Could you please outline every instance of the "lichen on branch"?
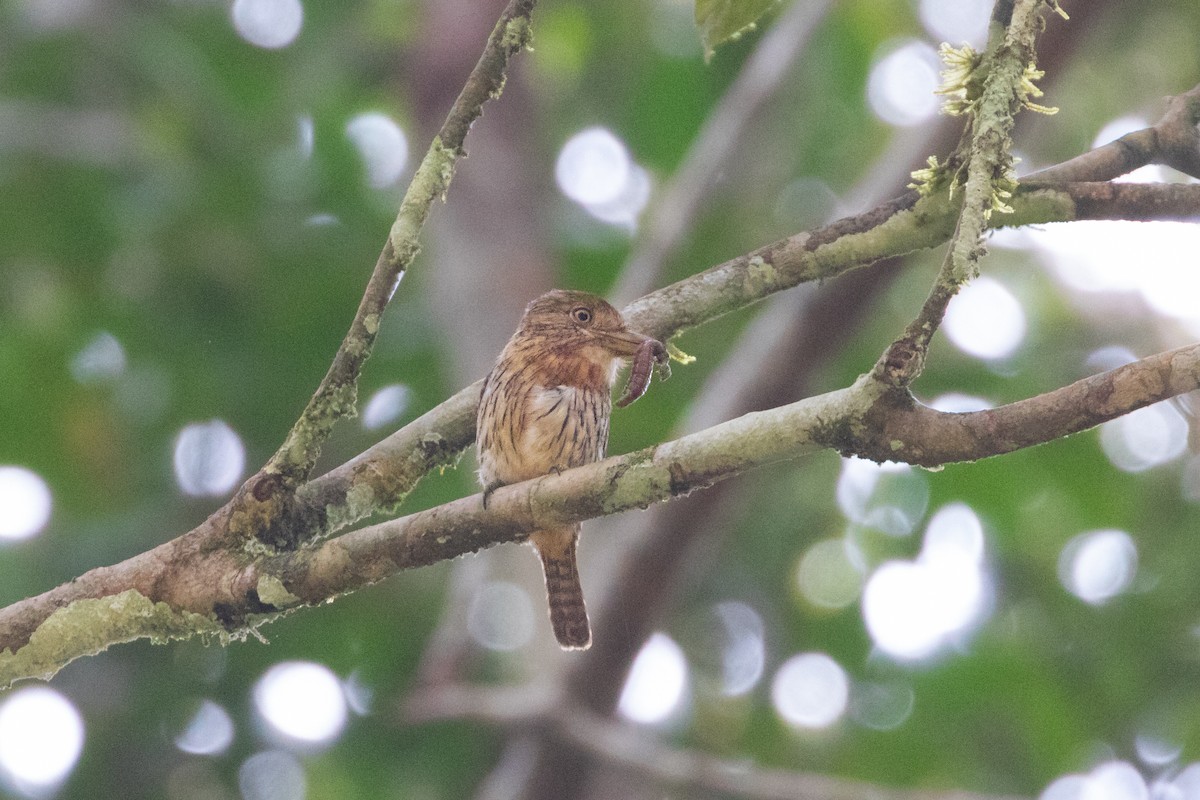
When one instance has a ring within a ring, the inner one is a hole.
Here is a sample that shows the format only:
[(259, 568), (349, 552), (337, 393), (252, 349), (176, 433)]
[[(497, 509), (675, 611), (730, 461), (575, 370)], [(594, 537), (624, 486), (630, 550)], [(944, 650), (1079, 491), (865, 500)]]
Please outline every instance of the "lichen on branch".
[(962, 184), (962, 202), (955, 230), (938, 275), (918, 315), (882, 354), (871, 372), (879, 382), (904, 389), (923, 372), (927, 350), (950, 302), (962, 286), (977, 275), (979, 262), (985, 252), (983, 238), (994, 212), (1012, 213), (1010, 201), (1017, 187), (1013, 165), (1011, 133), (1014, 115), (1024, 107), (1051, 113), (1029, 98), (1042, 96), (1033, 81), (1043, 75), (1036, 67), (1035, 39), (1044, 24), (1040, 11), (1045, 0), (1017, 0), (1006, 28), (994, 24), (988, 50), (982, 57), (969, 48), (942, 47), (943, 57), (947, 59), (946, 84), (939, 92), (948, 95), (947, 112), (965, 117), (964, 142), (944, 166), (932, 158), (927, 169), (914, 172), (914, 187), (927, 198), (946, 185), (950, 196)]
[[(480, 58), (427, 151), (409, 185), (353, 321), (324, 379), (282, 444), (263, 469), (262, 474), (281, 478), (274, 484), (288, 496), (309, 477), (324, 443), (337, 420), (354, 415), (358, 377), (378, 334), (380, 320), (400, 281), (420, 250), (419, 237), (435, 200), (445, 197), (459, 159), (465, 155), (465, 139), (473, 122), (480, 116), (484, 103), (500, 95), (510, 59), (528, 46), (531, 37), (530, 20), (535, 0), (511, 0), (494, 27)], [(267, 516), (278, 516), (286, 502), (273, 497), (254, 497), (242, 492), (239, 502), (268, 504)]]
[(66, 664), (78, 657), (102, 652), (114, 644), (145, 638), (158, 642), (187, 637), (206, 632), (219, 636), (221, 628), (203, 615), (178, 611), (165, 602), (154, 602), (133, 588), (117, 594), (93, 599), (79, 599), (57, 610), (39, 625), (25, 644), (14, 651), (10, 648), (0, 649), (0, 690), (23, 678), (49, 678)]

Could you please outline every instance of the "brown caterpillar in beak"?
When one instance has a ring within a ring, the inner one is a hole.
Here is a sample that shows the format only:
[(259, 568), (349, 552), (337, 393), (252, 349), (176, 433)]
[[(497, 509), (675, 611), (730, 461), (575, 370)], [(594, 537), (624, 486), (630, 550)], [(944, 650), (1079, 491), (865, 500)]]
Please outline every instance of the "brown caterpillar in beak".
[(633, 358), (627, 386), (623, 396), (615, 403), (619, 407), (625, 407), (637, 400), (647, 391), (654, 368), (658, 367), (662, 380), (670, 376), (669, 359), (665, 345), (656, 339), (647, 339), (639, 347)]

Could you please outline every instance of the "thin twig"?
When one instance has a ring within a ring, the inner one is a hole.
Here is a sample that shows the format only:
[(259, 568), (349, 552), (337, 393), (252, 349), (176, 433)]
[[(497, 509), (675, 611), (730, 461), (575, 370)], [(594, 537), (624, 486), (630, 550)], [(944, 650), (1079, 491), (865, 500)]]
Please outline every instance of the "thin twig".
[(407, 702), (408, 720), (416, 722), (457, 719), (478, 721), (518, 732), (532, 728), (620, 768), (638, 773), (655, 784), (695, 795), (698, 791), (754, 800), (965, 800), (1023, 800), (1013, 796), (983, 794), (958, 790), (898, 789), (847, 778), (770, 767), (747, 760), (722, 759), (699, 751), (670, 746), (653, 734), (628, 724), (608, 719), (588, 709), (554, 697), (539, 681), (525, 686), (509, 687), (446, 686), (435, 691), (421, 691)]
[[(872, 372), (876, 379), (897, 386), (907, 386), (922, 372), (928, 348), (950, 302), (961, 287), (977, 273), (977, 262), (984, 252), (982, 241), (994, 208), (1001, 207), (999, 186), (1009, 179), (1012, 163), (1010, 134), (1014, 118), (1027, 96), (1021, 85), (1035, 61), (1034, 41), (1040, 30), (1042, 0), (1016, 0), (1005, 28), (999, 28), (999, 17), (1011, 7), (1005, 1), (997, 4), (989, 50), (975, 70), (985, 70), (982, 94), (966, 114), (971, 130), (961, 211), (941, 269), (919, 314), (881, 356)], [(947, 183), (952, 190), (956, 178), (952, 175)]]
[[(591, 524), (589, 563), (596, 565), (595, 550), (625, 543), (618, 555), (605, 554), (620, 566), (592, 583), (593, 623), (600, 634), (590, 652), (570, 659), (566, 680), (568, 701), (603, 715), (612, 712), (631, 662), (652, 630), (665, 624), (676, 594), (672, 587), (689, 586), (702, 579), (722, 542), (737, 529), (738, 495), (748, 482), (722, 483), (682, 503), (655, 506), (645, 514), (606, 518)], [(691, 405), (699, 417), (703, 406), (708, 424), (756, 409), (773, 407), (808, 393), (813, 377), (836, 359), (848, 340), (857, 335), (860, 320), (870, 315), (872, 300), (881, 297), (904, 268), (903, 256), (877, 262), (870, 271), (852, 274), (828, 283), (811, 293), (811, 302), (772, 302), (795, 308), (791, 339), (775, 349), (770, 369), (748, 369), (743, 379), (725, 385), (708, 401), (703, 391)], [(536, 768), (528, 769), (530, 733), (521, 736), (522, 747), (506, 736), (504, 764), (520, 762), (525, 769), (506, 771), (510, 781), (524, 780), (509, 796), (546, 800), (595, 791), (611, 781), (615, 771), (605, 765), (595, 769), (592, 752), (574, 746), (555, 731), (543, 731), (538, 741)], [(903, 190), (912, 170), (924, 165), (926, 154), (949, 152), (961, 133), (961, 123), (946, 116), (936, 125), (892, 133), (908, 146), (888, 146), (876, 160), (874, 189), (865, 181), (847, 195), (846, 208), (858, 211)], [(1061, 25), (1050, 27), (1041, 41), (1046, 65), (1067, 63), (1089, 19), (1101, 16), (1108, 3), (1101, 0), (1073, 10), (1070, 36)], [(557, 662), (540, 657), (536, 666), (540, 681)], [(723, 400), (746, 393), (734, 410), (718, 410)], [(610, 540), (604, 535), (618, 528), (622, 536)], [(480, 793), (476, 800), (495, 800)]]
[(401, 277), (419, 251), (419, 236), (434, 201), (447, 193), (458, 160), (465, 154), (464, 143), (471, 124), (479, 117), (486, 101), (500, 94), (510, 58), (527, 46), (530, 37), (529, 24), (535, 0), (511, 0), (494, 27), (482, 54), (413, 177), (348, 332), (323, 380), (283, 443), (264, 468), (265, 473), (281, 476), (283, 486), (293, 488), (307, 479), (336, 420), (354, 414), (358, 377), (375, 341), (383, 311), (393, 295)]
[[(599, 560), (610, 564), (609, 571), (592, 580), (589, 598), (596, 640), (590, 652), (570, 660), (561, 679), (572, 702), (602, 714), (614, 708), (630, 664), (650, 633), (663, 625), (681, 589), (701, 579), (733, 532), (743, 504), (739, 501), (749, 482), (723, 482), (679, 504), (659, 504), (638, 515), (603, 518), (590, 524), (588, 558), (595, 576), (598, 549), (621, 548)], [(813, 286), (771, 297), (695, 395), (678, 433), (691, 432), (752, 411), (776, 406), (808, 394), (814, 377), (833, 361), (870, 311), (871, 305), (902, 272), (901, 256), (880, 261), (867, 273), (853, 274), (819, 287)], [(892, 131), (893, 145), (886, 147), (858, 179), (847, 207), (867, 208), (904, 189), (912, 170), (922, 165), (927, 153), (948, 151), (961, 133), (961, 124), (947, 116), (936, 125)], [(554, 781), (586, 780), (589, 752), (565, 748), (557, 739), (544, 738), (537, 769), (530, 777), (529, 798), (573, 795), (579, 790)], [(672, 570), (662, 571), (661, 564), (672, 564)], [(540, 676), (545, 668), (544, 660), (538, 666)]]
[(900, 789), (848, 778), (775, 768), (745, 760), (722, 759), (699, 751), (673, 747), (642, 730), (575, 707), (561, 706), (557, 709), (555, 731), (559, 732), (576, 747), (593, 753), (610, 764), (638, 772), (655, 783), (687, 792), (692, 797), (697, 790), (750, 800), (945, 800), (1023, 800), (1018, 797), (939, 789)]
[[(918, 203), (913, 193), (861, 214), (772, 243), (657, 291), (625, 307), (623, 313), (635, 329), (665, 339), (776, 292), (807, 282), (832, 277), (892, 256), (940, 244), (948, 236), (957, 209), (943, 198), (924, 198)], [(331, 534), (377, 511), (395, 507), (430, 469), (451, 463), (473, 442), (476, 405), (482, 381), (475, 382), (353, 459), (300, 488), (295, 505), (275, 523), (298, 541)], [(992, 226), (1022, 225), (1095, 219), (1162, 219), (1185, 220), (1200, 216), (1200, 185), (1127, 184), (1084, 184), (1023, 185), (1012, 200), (1013, 214), (993, 215)]]
[(1051, 441), (1092, 427), (1150, 404), (1200, 388), (1200, 345), (1195, 344), (1151, 356), (1032, 398), (988, 410), (968, 413), (945, 413), (907, 402), (907, 396), (884, 391), (867, 376), (852, 386), (764, 412), (752, 413), (644, 450), (495, 490), (485, 511), (479, 494), (355, 531), (308, 550), (269, 557), (246, 569), (239, 582), (257, 587), (266, 578), (279, 584), (292, 599), (279, 607), (319, 602), (409, 568), (425, 566), (500, 543), (523, 540), (529, 530), (563, 525), (669, 500), (761, 466), (824, 449), (880, 460), (897, 460), (928, 466), (980, 459)]
[[(191, 532), (111, 567), (98, 568), (47, 592), (0, 609), (0, 685), (21, 677), (51, 674), (76, 657), (97, 653), (113, 644), (148, 637), (160, 640), (210, 632), (244, 635), (256, 623), (302, 600), (280, 576), (262, 570), (261, 554), (248, 552), (228, 540), (235, 508), (228, 504)], [(876, 210), (764, 248), (676, 284), (627, 307), (626, 315), (639, 321), (643, 330), (676, 332), (799, 282), (859, 266), (886, 255), (932, 245), (947, 234), (937, 220), (953, 218), (949, 204), (928, 198), (887, 204)], [(330, 531), (395, 502), (431, 463), (444, 463), (471, 442), (477, 387), (469, 387), (394, 436), (335, 471), (332, 481), (340, 487), (326, 507), (309, 506), (307, 537)], [(424, 564), (500, 541), (521, 538), (520, 526), (534, 523), (520, 514), (508, 521), (478, 519), (461, 543), (442, 530), (433, 539), (410, 542), (367, 541), (374, 534), (358, 532), (354, 544), (368, 561), (376, 554), (395, 559), (390, 570)], [(311, 570), (307, 592), (323, 582), (332, 594), (385, 577), (390, 571), (379, 561), (359, 564), (340, 562), (339, 539), (292, 555), (302, 560), (271, 562), (282, 570)], [(681, 483), (670, 469), (653, 471), (664, 494), (627, 495), (623, 502), (644, 505), (688, 488), (698, 488), (763, 460), (765, 453), (796, 436), (817, 435), (797, 418), (763, 444), (767, 447), (740, 467), (733, 463), (694, 465), (702, 470)], [(1069, 191), (1041, 185), (1014, 199), (1015, 212), (1008, 221), (1035, 222), (1037, 208), (1048, 219), (1073, 219)], [(558, 495), (563, 503), (593, 510), (585, 517), (616, 510), (600, 492), (584, 502)], [(817, 412), (830, 395), (771, 412), (784, 415)], [(1171, 187), (1200, 212), (1198, 187)], [(852, 404), (825, 412), (824, 424), (854, 410)], [(823, 444), (849, 450), (869, 443), (827, 440)], [(426, 513), (421, 525), (451, 509), (447, 506)], [(1049, 203), (1041, 195), (1060, 190), (1066, 199)], [(654, 449), (658, 458), (685, 439)], [(497, 525), (490, 533), (500, 538), (485, 537), (483, 525)], [(317, 481), (314, 497), (330, 486)], [(728, 424), (748, 425), (752, 416)], [(744, 445), (754, 451), (753, 437)]]
[(804, 50), (815, 28), (828, 11), (832, 0), (810, 0), (806, 2), (793, 2), (762, 36), (732, 84), (706, 119), (678, 169), (655, 200), (654, 207), (612, 293), (614, 300), (622, 304), (646, 294), (659, 284), (664, 262), (686, 233), (702, 204), (711, 195), (706, 189), (728, 159), (743, 143), (744, 132), (753, 126), (760, 112)]
[(1023, 177), (1021, 182), (1109, 181), (1149, 164), (1169, 166), (1193, 177), (1200, 178), (1200, 107), (1200, 84), (1190, 90), (1170, 98), (1163, 116), (1151, 127), (1135, 131), (1069, 160)]

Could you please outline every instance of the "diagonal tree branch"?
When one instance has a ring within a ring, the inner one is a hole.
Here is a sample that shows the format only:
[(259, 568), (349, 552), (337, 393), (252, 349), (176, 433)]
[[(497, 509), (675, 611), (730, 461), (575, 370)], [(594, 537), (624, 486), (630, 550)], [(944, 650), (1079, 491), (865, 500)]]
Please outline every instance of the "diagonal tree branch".
[[(965, 179), (962, 205), (950, 244), (937, 277), (920, 312), (878, 360), (873, 371), (881, 379), (898, 386), (907, 386), (921, 374), (929, 346), (950, 302), (962, 286), (977, 275), (977, 263), (984, 253), (982, 242), (994, 210), (1011, 210), (1001, 201), (1011, 193), (1003, 187), (1011, 187), (1011, 133), (1015, 114), (1025, 105), (1032, 90), (1029, 77), (1036, 59), (1034, 41), (1044, 23), (1040, 13), (1043, 0), (1017, 0), (1015, 4), (997, 3), (992, 22), (992, 42), (987, 53), (958, 79), (959, 83), (942, 91), (963, 96), (958, 102), (968, 120), (969, 144), (966, 150)], [(959, 176), (957, 170), (945, 183), (944, 189), (952, 193)], [(973, 94), (982, 72), (982, 87), (977, 98)]]
[[(579, 704), (604, 716), (611, 714), (631, 663), (652, 630), (667, 624), (680, 592), (702, 578), (736, 525), (738, 499), (748, 489), (748, 481), (722, 483), (683, 503), (657, 506), (650, 512), (619, 524), (626, 543), (610, 575), (595, 590), (594, 625), (607, 630), (585, 656), (571, 658), (560, 674), (547, 674), (542, 660), (535, 667), (541, 682), (558, 681), (565, 702)], [(699, 415), (701, 407), (712, 413), (703, 424), (684, 428), (689, 431), (749, 411), (775, 406), (805, 395), (813, 380), (856, 335), (862, 321), (905, 269), (904, 257), (881, 260), (868, 271), (855, 272), (809, 293), (807, 300), (780, 297), (743, 332), (743, 338), (756, 337), (756, 347), (772, 347), (771, 358), (755, 369), (753, 351), (733, 350), (725, 362), (739, 361), (739, 368), (720, 368), (722, 374), (738, 371), (736, 382), (718, 388), (716, 371), (707, 380), (715, 397), (707, 398), (707, 389), (693, 400), (690, 416)], [(522, 783), (520, 794), (528, 798), (558, 798), (601, 789), (620, 779), (620, 772), (550, 731), (509, 738), (493, 775)], [(880, 154), (880, 162), (860, 179), (861, 187), (851, 193), (850, 208), (869, 208), (910, 182), (910, 170), (923, 166), (926, 153), (949, 153), (962, 131), (960, 122), (947, 117), (934, 127), (892, 132), (895, 142)], [(1072, 9), (1072, 25), (1052, 25), (1039, 41), (1048, 74), (1056, 74), (1085, 40), (1089, 22), (1103, 16), (1110, 4), (1104, 0)], [(786, 307), (792, 308), (791, 331), (772, 346), (773, 335), (759, 325), (764, 317)], [(493, 800), (484, 787), (492, 784), (490, 777), (477, 794), (478, 800)], [(512, 766), (523, 761), (534, 763), (516, 775)], [(529, 757), (530, 741), (537, 741), (536, 757)], [(589, 526), (603, 533), (608, 524)], [(662, 571), (661, 564), (675, 565), (669, 572)]]
[(580, 705), (557, 698), (540, 681), (530, 685), (514, 687), (481, 687), (453, 685), (422, 693), (411, 699), (406, 708), (408, 720), (415, 722), (456, 719), (466, 719), (517, 730), (531, 727), (618, 767), (634, 771), (656, 784), (678, 790), (734, 796), (748, 800), (857, 800), (868, 797), (877, 800), (1023, 800), (1019, 797), (958, 791), (902, 789), (813, 773), (773, 768), (740, 760), (723, 759), (696, 751), (670, 746), (638, 728), (606, 718)]
[[(943, 198), (919, 199), (912, 192), (867, 212), (769, 244), (645, 296), (622, 311), (633, 328), (666, 339), (781, 290), (810, 281), (833, 277), (882, 259), (943, 243), (953, 227), (956, 208)], [(286, 524), (297, 541), (333, 533), (377, 511), (394, 508), (430, 469), (453, 462), (474, 440), (474, 413), (482, 381), (472, 384), (352, 460), (299, 489), (298, 502)], [(1200, 217), (1200, 185), (1058, 183), (1021, 186), (1012, 201), (1013, 213), (993, 217), (992, 226), (1011, 226), (1084, 220), (1189, 220)]]
[(1200, 84), (1190, 90), (1169, 99), (1165, 113), (1153, 126), (1127, 134), (1114, 141), (1062, 163), (1033, 173), (1023, 178), (1022, 182), (1075, 181), (1109, 181), (1152, 163), (1169, 166), (1193, 177), (1200, 178), (1200, 98)]
[(649, 505), (690, 493), (751, 469), (825, 449), (876, 460), (896, 460), (929, 467), (990, 457), (1062, 438), (1168, 398), (1200, 388), (1200, 345), (1190, 345), (1149, 357), (1044, 394), (993, 409), (967, 413), (943, 413), (915, 403), (908, 394), (864, 376), (852, 386), (767, 411), (751, 413), (659, 445), (553, 475), (496, 489), (484, 511), (480, 494), (348, 533), (312, 549), (269, 557), (244, 572), (245, 584), (277, 579), (294, 599), (291, 604), (315, 603), (384, 578), (399, 570), (424, 566), (504, 542), (521, 541), (529, 530), (568, 524)]
[[(987, 411), (952, 415), (916, 405), (908, 394), (864, 375), (852, 386), (764, 412), (752, 413), (654, 447), (495, 490), (485, 511), (479, 494), (355, 531), (313, 547), (265, 557), (244, 565), (227, 549), (195, 550), (199, 538), (192, 533), (114, 566), (93, 571), (49, 593), (0, 609), (0, 687), (22, 678), (49, 675), (74, 658), (101, 651), (111, 644), (147, 636), (159, 640), (201, 633), (224, 633), (215, 619), (254, 625), (301, 605), (315, 605), (403, 570), (428, 565), (505, 542), (522, 541), (531, 529), (576, 522), (669, 500), (754, 468), (825, 449), (876, 459), (899, 459), (926, 466), (979, 459), (1054, 440), (1159, 401), (1200, 387), (1200, 345), (1191, 345), (1138, 361), (1030, 399)], [(162, 568), (180, 556), (179, 549), (186, 553), (185, 569)]]
[[(36, 675), (49, 675), (74, 658), (99, 652), (112, 644), (144, 637), (160, 640), (208, 632), (236, 638), (281, 609), (293, 607), (297, 600), (276, 575), (255, 568), (266, 553), (244, 545), (246, 532), (270, 542), (301, 543), (333, 533), (373, 513), (393, 508), (429, 469), (452, 462), (473, 440), (474, 410), (480, 387), (475, 383), (349, 462), (299, 488), (294, 502), (279, 503), (279, 484), (250, 479), (236, 497), (194, 530), (114, 566), (94, 569), (70, 582), (0, 610), (0, 682)], [(887, 257), (937, 245), (951, 235), (958, 208), (945, 197), (919, 197), (913, 192), (858, 215), (775, 242), (643, 297), (623, 310), (633, 327), (664, 339), (798, 283), (831, 277)], [(1017, 225), (1083, 219), (1186, 219), (1200, 217), (1200, 187), (1175, 185), (1039, 184), (1022, 187), (1013, 201), (1013, 212), (991, 224)], [(277, 562), (278, 567), (296, 568), (296, 562)]]
[[(536, 0), (511, 0), (498, 20), (479, 59), (412, 179), (348, 332), (321, 383), (283, 443), (261, 472), (266, 476), (278, 476), (280, 487), (291, 489), (307, 479), (336, 420), (355, 413), (357, 380), (378, 333), (381, 317), (402, 276), (420, 249), (419, 236), (434, 201), (446, 194), (458, 160), (465, 155), (464, 142), (472, 123), (480, 116), (485, 102), (501, 93), (509, 60), (530, 42), (530, 18)], [(259, 501), (263, 500), (261, 489), (254, 494)]]
[(762, 110), (804, 50), (814, 30), (829, 11), (830, 0), (791, 3), (765, 32), (733, 82), (696, 136), (681, 164), (654, 202), (653, 209), (612, 293), (612, 300), (623, 303), (647, 293), (659, 284), (666, 257), (676, 248), (708, 196), (707, 186), (721, 171), (723, 164), (742, 146), (744, 133), (754, 125)]
[[(525, 512), (507, 518), (489, 511), (487, 527), (471, 499), (386, 525), (414, 525), (413, 530), (437, 531), (395, 543), (375, 525), (313, 548), (271, 557), (242, 548), (229, 532), (252, 521), (236, 522), (237, 504), (228, 504), (191, 532), (111, 567), (98, 568), (54, 589), (0, 610), (0, 686), (22, 677), (49, 675), (74, 658), (99, 652), (111, 644), (147, 637), (157, 640), (206, 633), (237, 637), (279, 612), (378, 580), (393, 572), (519, 538), (533, 521), (526, 498)], [(864, 214), (760, 249), (644, 297), (625, 309), (634, 326), (667, 336), (792, 285), (862, 266), (886, 255), (938, 243), (953, 223), (953, 208), (944, 201), (912, 195)], [(680, 474), (643, 465), (634, 474), (654, 479), (631, 494), (627, 482), (614, 499), (595, 489), (584, 499), (568, 501), (560, 485), (548, 479), (544, 489), (557, 487), (558, 494), (542, 495), (574, 520), (647, 504), (713, 483), (750, 467), (826, 446), (885, 457), (888, 444), (853, 439), (851, 427), (869, 421), (866, 388), (858, 387), (774, 410), (760, 423), (775, 426), (764, 440), (754, 415), (627, 457), (631, 466), (651, 452), (658, 459), (682, 447), (691, 454)], [(471, 442), (478, 388), (475, 384), (313, 485), (309, 496), (331, 501), (325, 505), (305, 504), (308, 513), (292, 517), (308, 526), (309, 539), (395, 503), (431, 465), (450, 461)], [(1080, 218), (1069, 186), (1037, 186), (1014, 199), (1014, 213), (1003, 220), (1012, 224)], [(1200, 214), (1200, 187), (1171, 187), (1171, 198), (1181, 204), (1173, 213)], [(722, 441), (719, 429), (743, 432), (766, 449), (754, 453)], [(462, 540), (436, 526), (465, 512), (470, 520)], [(797, 437), (809, 437), (801, 450), (778, 451), (781, 442), (803, 443)], [(844, 404), (839, 412), (821, 405), (836, 396)], [(1099, 213), (1129, 210), (1115, 201)], [(989, 454), (964, 452), (961, 458), (978, 458)], [(901, 409), (903, 400), (892, 396), (889, 402)], [(923, 442), (909, 440), (908, 447), (920, 449)], [(340, 562), (352, 553), (358, 564)], [(1144, 404), (1170, 395), (1148, 396)], [(320, 585), (329, 593), (318, 599)]]

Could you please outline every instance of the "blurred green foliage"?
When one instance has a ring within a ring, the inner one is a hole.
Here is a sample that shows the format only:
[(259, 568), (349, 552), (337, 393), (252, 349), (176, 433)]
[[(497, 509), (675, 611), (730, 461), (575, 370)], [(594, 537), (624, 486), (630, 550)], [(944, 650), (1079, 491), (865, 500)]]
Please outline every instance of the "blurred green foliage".
[(717, 46), (748, 31), (753, 30), (756, 22), (775, 4), (777, 0), (695, 0), (695, 19), (707, 57), (711, 58)]
[[(243, 438), (249, 469), (268, 458), (320, 379), (343, 334), (391, 222), (401, 188), (371, 189), (344, 125), (357, 113), (380, 109), (402, 124), (414, 163), (445, 107), (421, 107), (437, 46), (477, 52), (484, 35), (433, 28), (431, 6), (410, 0), (306, 4), (302, 35), (283, 50), (256, 49), (234, 33), (225, 3), (80, 2), (64, 22), (39, 14), (54, 3), (18, 0), (0, 7), (0, 462), (34, 469), (53, 489), (53, 521), (39, 538), (0, 546), (0, 603), (7, 604), (156, 545), (193, 527), (222, 501), (183, 497), (171, 473), (173, 438), (186, 423), (222, 418)], [(1115, 470), (1088, 433), (1012, 455), (917, 476), (928, 492), (928, 513), (962, 500), (983, 518), (996, 599), (987, 623), (958, 651), (928, 664), (901, 666), (874, 652), (856, 603), (835, 612), (807, 606), (793, 587), (796, 562), (811, 543), (846, 532), (834, 495), (840, 461), (830, 453), (737, 480), (728, 534), (664, 624), (700, 671), (715, 658), (687, 633), (717, 600), (750, 603), (765, 620), (767, 677), (746, 697), (696, 691), (689, 719), (663, 736), (726, 756), (898, 786), (1034, 794), (1063, 772), (1085, 770), (1106, 756), (1135, 760), (1135, 735), (1158, 731), (1183, 748), (1171, 765), (1143, 765), (1149, 777), (1200, 758), (1200, 647), (1195, 587), (1200, 512), (1180, 494), (1184, 458), (1138, 475)], [(237, 797), (237, 766), (266, 743), (249, 695), (262, 671), (282, 659), (314, 660), (371, 688), (374, 703), (329, 749), (303, 755), (310, 798), (470, 797), (499, 757), (506, 733), (468, 723), (408, 726), (399, 711), (444, 604), (450, 565), (439, 564), (266, 627), (270, 645), (130, 644), (68, 667), (52, 683), (81, 708), (88, 731), (84, 756), (59, 795), (70, 798)], [(560, 283), (601, 291), (612, 285), (632, 244), (624, 232), (585, 218), (553, 186), (554, 157), (565, 138), (593, 123), (613, 129), (660, 185), (673, 171), (757, 40), (755, 33), (724, 46), (707, 66), (686, 7), (669, 1), (596, 3), (549, 1), (535, 16), (535, 48), (517, 68), (532, 177)], [(893, 134), (867, 108), (863, 88), (873, 59), (899, 37), (926, 38), (912, 3), (838, 3), (731, 163), (714, 179), (709, 203), (666, 271), (672, 281), (817, 222), (776, 213), (794, 180), (820, 180), (837, 196), (853, 187)], [(1191, 87), (1200, 71), (1200, 13), (1192, 0), (1107, 5), (1068, 67), (1044, 82), (1058, 117), (1034, 120), (1018, 139), (1027, 160), (1046, 164), (1086, 150), (1100, 125), (1121, 114), (1156, 114), (1163, 96)], [(998, 250), (984, 265), (1022, 300), (1030, 328), (1024, 347), (996, 370), (938, 340), (918, 389), (923, 399), (958, 390), (1006, 403), (1080, 378), (1089, 352), (1115, 342), (1143, 355), (1178, 343), (1181, 333), (1138, 308), (1088, 310), (1024, 252)], [(769, 676), (793, 652), (827, 651), (859, 682), (897, 682), (912, 688), (914, 711), (896, 730), (874, 731), (847, 721), (823, 734), (795, 735), (771, 710)], [(472, 324), (433, 305), (424, 256), (401, 285), (359, 394), (402, 381), (412, 392), (400, 425), (455, 391), (447, 326)], [(749, 309), (687, 334), (679, 344), (699, 358), (613, 423), (613, 453), (666, 438), (758, 309)], [(1098, 608), (1067, 594), (1057, 576), (1059, 553), (1073, 535), (1100, 527), (1127, 530), (1138, 544), (1139, 573), (1132, 592)], [(830, 354), (812, 391), (841, 387), (865, 370), (921, 302), (939, 256), (914, 256), (840, 352)], [(201, 697), (216, 700), (235, 718), (234, 745), (220, 757), (187, 756), (171, 744), (181, 720)], [(71, 360), (102, 331), (117, 337), (127, 366), (116, 378), (79, 382)], [(409, 509), (432, 505), (475, 490), (468, 459), (459, 470), (429, 477), (410, 498)], [(347, 421), (328, 444), (323, 465), (341, 463), (383, 435)], [(915, 556), (920, 540), (860, 531), (876, 558)], [(485, 668), (499, 679), (519, 671), (498, 655)], [(312, 125), (311, 156), (302, 143), (304, 125)], [(472, 229), (437, 232), (470, 240)], [(477, 126), (499, 123), (490, 109)]]

